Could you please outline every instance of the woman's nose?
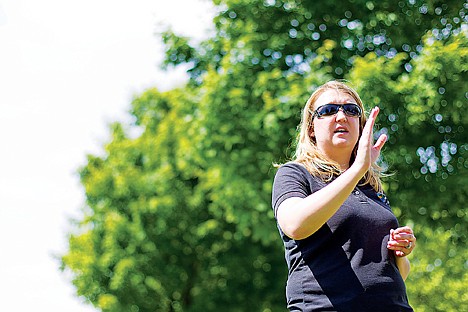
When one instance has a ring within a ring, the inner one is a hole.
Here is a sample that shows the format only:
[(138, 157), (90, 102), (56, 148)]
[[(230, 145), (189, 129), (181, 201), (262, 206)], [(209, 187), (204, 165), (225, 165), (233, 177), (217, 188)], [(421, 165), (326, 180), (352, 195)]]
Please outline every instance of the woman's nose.
[(340, 108), (337, 113), (336, 115), (336, 119), (337, 121), (342, 120), (347, 120), (346, 114), (344, 112), (342, 108)]

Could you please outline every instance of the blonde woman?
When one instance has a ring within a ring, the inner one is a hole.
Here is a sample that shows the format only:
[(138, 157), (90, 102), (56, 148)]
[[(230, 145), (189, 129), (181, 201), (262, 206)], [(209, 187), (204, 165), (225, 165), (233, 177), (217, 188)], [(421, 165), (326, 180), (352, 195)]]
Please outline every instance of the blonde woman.
[(288, 277), (286, 289), (287, 305), (290, 311), (393, 311), (413, 311), (408, 302), (404, 280), (409, 275), (410, 265), (407, 256), (414, 250), (416, 239), (411, 228), (399, 226), (382, 190), (380, 169), (375, 163), (387, 138), (384, 134), (373, 143), (373, 127), (379, 111), (378, 106), (372, 109), (367, 120), (362, 102), (357, 92), (343, 82), (331, 81), (317, 88), (308, 100), (303, 111), (296, 151), (294, 160), (280, 166), (274, 180), (272, 202), (279, 231), (285, 247), (285, 255), (288, 268)]

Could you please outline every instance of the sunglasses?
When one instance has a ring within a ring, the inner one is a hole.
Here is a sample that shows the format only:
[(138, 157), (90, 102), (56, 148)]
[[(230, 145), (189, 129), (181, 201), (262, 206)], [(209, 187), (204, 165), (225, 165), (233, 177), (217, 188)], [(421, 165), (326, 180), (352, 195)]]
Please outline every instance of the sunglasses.
[(329, 103), (331, 104), (326, 104), (319, 107), (313, 112), (309, 110), (309, 112), (313, 114), (312, 119), (316, 116), (319, 118), (327, 116), (331, 116), (337, 114), (341, 108), (345, 115), (352, 117), (361, 117), (362, 113), (362, 111), (360, 107), (356, 104), (339, 104)]

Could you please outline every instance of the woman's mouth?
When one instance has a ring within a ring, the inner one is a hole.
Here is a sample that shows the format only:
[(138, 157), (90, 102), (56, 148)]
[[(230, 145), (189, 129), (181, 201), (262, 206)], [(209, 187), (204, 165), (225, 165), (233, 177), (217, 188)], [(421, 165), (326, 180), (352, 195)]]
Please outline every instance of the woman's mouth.
[(348, 131), (347, 129), (343, 127), (341, 127), (337, 128), (334, 132), (335, 133), (347, 133)]

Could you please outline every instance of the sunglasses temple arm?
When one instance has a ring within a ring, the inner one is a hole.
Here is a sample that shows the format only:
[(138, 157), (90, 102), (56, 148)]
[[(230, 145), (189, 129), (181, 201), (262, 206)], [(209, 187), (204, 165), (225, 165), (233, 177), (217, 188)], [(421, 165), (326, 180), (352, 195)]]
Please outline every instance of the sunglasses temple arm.
[(308, 110), (309, 112), (312, 116), (311, 120), (313, 120), (315, 117), (317, 113), (315, 112), (317, 111), (314, 112), (309, 109)]

